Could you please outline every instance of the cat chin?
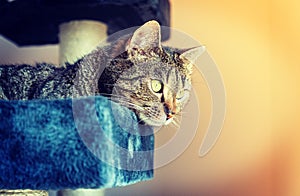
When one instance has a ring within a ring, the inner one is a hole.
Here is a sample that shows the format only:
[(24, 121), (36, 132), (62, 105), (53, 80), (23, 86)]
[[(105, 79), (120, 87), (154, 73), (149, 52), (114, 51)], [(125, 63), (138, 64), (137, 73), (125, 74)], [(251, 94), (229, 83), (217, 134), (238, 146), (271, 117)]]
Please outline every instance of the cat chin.
[[(147, 124), (151, 126), (157, 127), (166, 126), (170, 124), (173, 120), (173, 118), (169, 118), (171, 119), (159, 121), (155, 121), (149, 120), (145, 122)], [(149, 122), (150, 121), (152, 122)]]
[(173, 120), (173, 118), (169, 118), (169, 119), (165, 121), (164, 125), (169, 125)]
[(167, 121), (172, 120), (170, 119), (166, 121), (165, 118), (166, 120), (166, 116), (162, 116), (161, 119), (150, 119), (145, 116), (142, 114), (140, 114), (140, 118), (143, 119), (143, 122), (148, 125), (155, 127), (160, 127), (164, 125), (168, 125), (166, 123), (168, 122), (168, 124), (172, 121), (169, 122)]
[(166, 123), (161, 121), (157, 121), (146, 119), (148, 120), (144, 120), (145, 123), (151, 126), (158, 127), (160, 127), (164, 125)]

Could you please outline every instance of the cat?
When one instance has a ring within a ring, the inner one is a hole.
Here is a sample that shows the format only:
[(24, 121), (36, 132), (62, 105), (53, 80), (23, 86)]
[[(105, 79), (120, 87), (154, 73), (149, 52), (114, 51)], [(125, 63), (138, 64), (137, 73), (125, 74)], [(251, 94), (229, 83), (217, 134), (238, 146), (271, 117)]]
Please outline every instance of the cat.
[(140, 121), (151, 126), (160, 126), (169, 124), (182, 110), (184, 106), (188, 101), (191, 88), (191, 78), (193, 63), (204, 51), (204, 47), (201, 46), (183, 50), (161, 45), (161, 34), (159, 22), (153, 21), (149, 21), (140, 27), (128, 38), (125, 37), (108, 46), (99, 46), (93, 51), (82, 58), (72, 65), (67, 64), (63, 67), (58, 67), (45, 63), (34, 65), (0, 65), (0, 99), (13, 100), (50, 99), (75, 98), (83, 96), (100, 95), (105, 96), (134, 111)]

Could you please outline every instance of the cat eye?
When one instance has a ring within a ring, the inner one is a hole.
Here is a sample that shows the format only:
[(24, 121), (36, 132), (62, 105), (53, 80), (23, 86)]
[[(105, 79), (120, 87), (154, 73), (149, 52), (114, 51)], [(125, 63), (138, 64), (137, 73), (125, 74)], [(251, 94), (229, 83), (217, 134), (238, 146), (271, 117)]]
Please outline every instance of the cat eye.
[(178, 91), (176, 95), (176, 99), (179, 100), (184, 98), (186, 94), (186, 90), (182, 89)]
[(163, 85), (161, 81), (157, 80), (153, 79), (155, 80), (151, 80), (151, 89), (156, 93), (162, 93), (163, 87)]

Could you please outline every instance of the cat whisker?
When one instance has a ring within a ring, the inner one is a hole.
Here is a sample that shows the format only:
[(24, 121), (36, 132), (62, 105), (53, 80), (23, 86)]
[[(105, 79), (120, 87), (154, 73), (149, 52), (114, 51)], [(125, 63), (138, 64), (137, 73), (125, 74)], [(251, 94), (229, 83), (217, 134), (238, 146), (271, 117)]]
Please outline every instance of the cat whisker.
[(101, 93), (101, 95), (105, 96), (109, 96), (108, 99), (109, 99), (116, 102), (120, 103), (120, 104), (125, 106), (130, 109), (134, 109), (142, 111), (143, 110), (145, 109), (143, 107), (133, 103), (128, 100), (128, 98), (122, 95), (114, 94), (105, 93)]
[(184, 115), (182, 113), (178, 113), (174, 116), (177, 116), (182, 117)]
[(181, 109), (178, 113), (175, 114), (183, 114), (190, 113), (188, 111), (184, 110)]
[(131, 102), (124, 97), (111, 97), (110, 100), (120, 103), (120, 104), (132, 109), (137, 109), (135, 110), (143, 111), (144, 109), (143, 107)]
[(125, 106), (129, 108), (130, 106), (132, 109), (136, 109), (142, 111), (140, 110), (144, 110), (144, 108), (136, 104), (129, 102), (125, 100), (123, 100), (117, 99), (116, 102), (118, 102), (120, 104)]
[(142, 107), (135, 104), (123, 102), (120, 102), (120, 104), (125, 106), (130, 109), (130, 108), (133, 109), (137, 110), (142, 111), (145, 109), (143, 108)]
[(191, 113), (187, 112), (183, 112), (185, 113), (180, 114), (182, 113), (178, 114), (175, 115), (182, 119), (183, 118), (194, 118), (194, 117)]
[(181, 125), (177, 122), (175, 116), (171, 123), (173, 124), (171, 125), (173, 125), (177, 128), (181, 127), (179, 126)]
[(184, 112), (182, 111), (174, 115), (180, 117), (181, 119), (184, 115), (185, 116), (189, 114), (189, 112)]

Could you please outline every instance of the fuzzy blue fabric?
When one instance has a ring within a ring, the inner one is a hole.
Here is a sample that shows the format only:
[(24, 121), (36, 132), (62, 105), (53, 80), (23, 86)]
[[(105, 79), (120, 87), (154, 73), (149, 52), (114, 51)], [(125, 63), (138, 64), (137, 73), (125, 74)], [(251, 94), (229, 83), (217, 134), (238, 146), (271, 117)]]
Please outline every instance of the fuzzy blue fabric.
[(32, 189), (49, 190), (87, 188), (107, 188), (126, 185), (153, 178), (153, 160), (154, 138), (152, 128), (136, 123), (137, 119), (133, 112), (101, 96), (92, 96), (75, 99), (45, 100), (17, 101), (8, 101), (0, 100), (0, 189)]

